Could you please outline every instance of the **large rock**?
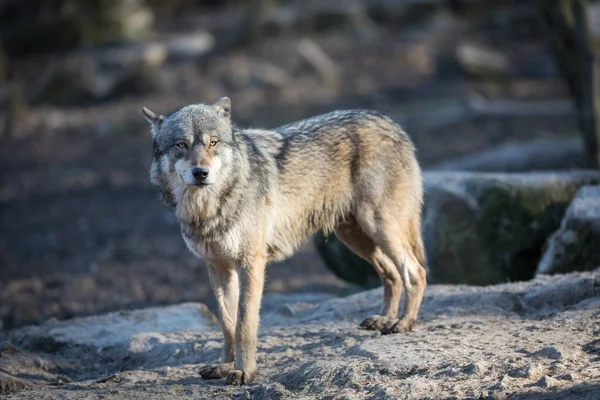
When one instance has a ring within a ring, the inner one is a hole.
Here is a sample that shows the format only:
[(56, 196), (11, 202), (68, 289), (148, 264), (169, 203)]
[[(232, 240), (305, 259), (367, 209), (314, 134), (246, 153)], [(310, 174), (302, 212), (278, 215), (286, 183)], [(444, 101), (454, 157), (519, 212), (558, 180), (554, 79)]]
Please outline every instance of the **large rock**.
[(197, 363), (200, 356), (215, 358), (220, 354), (220, 344), (206, 338), (220, 334), (216, 318), (203, 303), (183, 303), (183, 304), (129, 311), (121, 311), (100, 315), (61, 321), (50, 320), (40, 325), (21, 328), (7, 333), (5, 338), (0, 330), (0, 395), (17, 391), (23, 388), (49, 385), (61, 385), (74, 381), (86, 384), (107, 381), (116, 377), (115, 371), (137, 368), (151, 368), (158, 365), (165, 367), (182, 364)]
[(442, 162), (434, 166), (433, 170), (460, 171), (497, 172), (517, 172), (546, 170), (551, 171), (559, 169), (567, 170), (590, 167), (589, 163), (585, 156), (583, 142), (578, 138), (561, 138), (559, 139), (540, 139), (527, 142), (521, 142), (509, 143), (489, 149)]
[(26, 327), (13, 331), (9, 339), (20, 346), (30, 351), (39, 351), (49, 353), (69, 353), (73, 351), (80, 353), (101, 353), (114, 358), (126, 356), (128, 351), (143, 351), (143, 338), (150, 333), (155, 335), (166, 334), (177, 331), (214, 329), (217, 325), (217, 319), (204, 304), (196, 303), (185, 303), (178, 305), (145, 309), (141, 310), (114, 312), (98, 316), (80, 318), (62, 321), (51, 320), (41, 325)]
[(358, 285), (364, 288), (374, 288), (381, 284), (379, 277), (371, 265), (363, 259), (357, 256), (344, 245), (337, 237), (333, 235), (326, 237), (321, 233), (317, 233), (313, 239), (316, 249), (322, 258), (326, 266), (338, 277), (344, 280)]
[(82, 50), (56, 61), (54, 68), (47, 71), (45, 78), (41, 79), (37, 91), (33, 97), (35, 104), (71, 105), (108, 100), (128, 95), (145, 95), (159, 91), (163, 83), (163, 78), (159, 71), (169, 55), (167, 45), (160, 43), (153, 43), (142, 45), (129, 45), (115, 46), (93, 50)]
[(591, 270), (600, 266), (600, 186), (587, 186), (580, 189), (571, 203), (561, 224), (560, 229), (553, 234), (548, 241), (547, 248), (538, 266), (537, 273), (548, 274), (567, 272), (577, 270)]
[[(430, 172), (424, 174), (426, 192), (423, 216), (423, 235), (427, 252), (430, 270), (429, 281), (434, 282), (478, 284), (488, 284), (531, 279), (535, 274), (536, 266), (540, 259), (545, 241), (559, 226), (562, 218), (571, 200), (581, 186), (600, 183), (600, 171), (578, 171), (576, 172), (512, 174), (452, 172)], [(352, 253), (335, 237), (328, 238), (318, 237), (314, 240), (318, 250), (329, 268), (341, 278), (366, 287), (372, 285), (376, 275), (372, 267)]]

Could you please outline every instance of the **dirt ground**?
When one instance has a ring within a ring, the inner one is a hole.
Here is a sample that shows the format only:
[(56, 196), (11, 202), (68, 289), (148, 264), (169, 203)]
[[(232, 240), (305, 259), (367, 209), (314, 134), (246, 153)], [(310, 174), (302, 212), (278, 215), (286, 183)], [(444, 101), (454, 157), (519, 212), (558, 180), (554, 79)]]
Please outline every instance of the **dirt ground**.
[(223, 380), (203, 381), (197, 374), (202, 365), (218, 363), (222, 341), (220, 330), (208, 315), (189, 318), (194, 305), (186, 304), (152, 311), (163, 316), (121, 313), (63, 322), (50, 322), (39, 327), (12, 332), (0, 348), (0, 383), (7, 399), (192, 399), (489, 399), (598, 399), (600, 389), (600, 270), (593, 272), (539, 277), (532, 281), (483, 287), (452, 285), (431, 285), (427, 288), (416, 330), (405, 334), (385, 335), (356, 328), (363, 318), (376, 312), (382, 303), (381, 288), (345, 297), (320, 300), (308, 297), (266, 296), (259, 336), (258, 360), (259, 376), (256, 382), (244, 387), (226, 386)]
[[(157, 93), (141, 96), (125, 96), (109, 102), (67, 107), (41, 106), (23, 108), (7, 122), (8, 114), (1, 114), (5, 129), (0, 137), (0, 328), (9, 329), (54, 317), (61, 319), (107, 311), (192, 301), (212, 302), (207, 276), (201, 262), (189, 254), (167, 209), (160, 204), (148, 181), (151, 139), (140, 109), (143, 105), (161, 113), (190, 102), (210, 102), (226, 94), (233, 99), (233, 118), (243, 125), (270, 127), (328, 110), (352, 107), (374, 108), (388, 112), (403, 122), (416, 144), (420, 161), (425, 168), (441, 161), (508, 142), (574, 134), (575, 126), (572, 112), (538, 115), (485, 114), (465, 112), (465, 104), (473, 100), (497, 101), (568, 102), (568, 96), (553, 64), (548, 44), (537, 35), (522, 29), (478, 28), (477, 40), (504, 50), (521, 69), (499, 80), (483, 80), (446, 65), (457, 45), (474, 40), (472, 32), (442, 15), (415, 27), (385, 31), (374, 38), (327, 32), (310, 36), (337, 64), (339, 84), (329, 87), (318, 72), (297, 54), (298, 38), (272, 37), (250, 46), (235, 48), (196, 63), (166, 64), (161, 70), (166, 82)], [(358, 290), (330, 274), (308, 244), (292, 260), (269, 267), (266, 292), (319, 292), (347, 294)], [(24, 60), (22, 70), (47, 68), (53, 60)], [(261, 80), (260, 72), (269, 67), (281, 72), (278, 82)]]

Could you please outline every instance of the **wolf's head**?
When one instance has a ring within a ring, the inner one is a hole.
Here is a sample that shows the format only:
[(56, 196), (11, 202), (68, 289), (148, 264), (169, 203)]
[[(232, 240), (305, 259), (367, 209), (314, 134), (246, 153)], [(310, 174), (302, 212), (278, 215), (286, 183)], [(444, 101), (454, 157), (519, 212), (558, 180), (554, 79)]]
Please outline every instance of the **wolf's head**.
[(150, 174), (151, 182), (162, 190), (172, 192), (177, 186), (187, 186), (195, 189), (199, 189), (219, 182), (220, 177), (230, 163), (235, 145), (235, 140), (230, 119), (231, 103), (229, 98), (223, 97), (214, 104), (210, 105), (202, 104), (188, 105), (163, 116), (143, 108), (143, 113), (150, 124), (153, 138), (153, 156)]

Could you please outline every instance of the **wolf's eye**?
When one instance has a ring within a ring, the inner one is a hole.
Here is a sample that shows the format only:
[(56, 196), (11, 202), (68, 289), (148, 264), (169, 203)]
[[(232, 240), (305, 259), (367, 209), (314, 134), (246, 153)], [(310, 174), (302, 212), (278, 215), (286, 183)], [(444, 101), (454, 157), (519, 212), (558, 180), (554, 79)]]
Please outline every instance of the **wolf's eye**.
[(179, 142), (175, 145), (179, 148), (182, 148), (183, 149), (187, 147), (186, 143), (184, 142)]
[(211, 140), (210, 145), (211, 147), (215, 146), (218, 142), (217, 140)]

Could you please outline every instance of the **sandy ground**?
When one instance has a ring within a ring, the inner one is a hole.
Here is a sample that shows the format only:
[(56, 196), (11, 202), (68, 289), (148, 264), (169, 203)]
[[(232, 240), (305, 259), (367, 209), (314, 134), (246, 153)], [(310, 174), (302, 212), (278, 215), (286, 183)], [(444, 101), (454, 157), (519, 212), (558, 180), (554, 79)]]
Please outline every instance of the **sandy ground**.
[[(160, 322), (146, 323), (141, 316), (130, 318), (145, 328), (128, 327), (125, 322), (115, 323), (108, 317), (94, 317), (14, 331), (7, 336), (17, 349), (4, 342), (0, 355), (0, 372), (4, 387), (32, 386), (6, 396), (7, 399), (167, 399), (171, 398), (346, 399), (506, 398), (515, 399), (598, 399), (600, 394), (600, 269), (590, 273), (577, 273), (552, 277), (542, 276), (530, 282), (481, 287), (430, 285), (427, 290), (417, 328), (412, 333), (383, 336), (378, 333), (356, 329), (360, 321), (377, 310), (381, 302), (381, 289), (376, 289), (342, 298), (321, 299), (270, 295), (265, 298), (259, 342), (259, 378), (254, 384), (244, 387), (225, 386), (223, 381), (202, 381), (198, 375), (199, 367), (218, 361), (222, 336), (207, 312), (195, 327), (186, 316), (189, 304), (157, 311), (172, 316), (158, 318), (153, 314), (152, 321), (163, 321), (171, 326), (160, 326)], [(104, 325), (105, 339), (86, 342), (85, 329), (92, 330), (95, 323)], [(110, 343), (112, 337), (122, 338), (130, 329), (131, 337), (126, 341)]]

